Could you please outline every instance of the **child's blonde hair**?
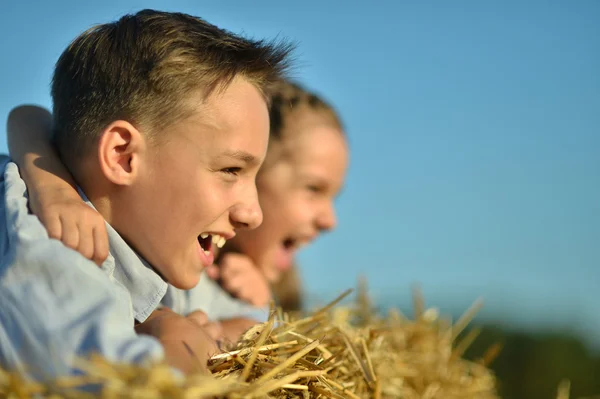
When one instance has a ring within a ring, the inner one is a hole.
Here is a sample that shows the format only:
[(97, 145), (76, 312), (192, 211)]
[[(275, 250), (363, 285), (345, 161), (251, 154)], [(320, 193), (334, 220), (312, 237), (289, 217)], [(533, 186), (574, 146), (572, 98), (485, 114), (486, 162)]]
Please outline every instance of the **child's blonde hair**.
[(298, 114), (303, 111), (308, 111), (312, 113), (316, 113), (325, 119), (343, 133), (343, 125), (334, 108), (327, 102), (316, 94), (306, 89), (299, 84), (289, 81), (281, 80), (269, 87), (268, 92), (270, 99), (270, 128), (271, 140), (281, 140), (285, 133), (291, 117)]

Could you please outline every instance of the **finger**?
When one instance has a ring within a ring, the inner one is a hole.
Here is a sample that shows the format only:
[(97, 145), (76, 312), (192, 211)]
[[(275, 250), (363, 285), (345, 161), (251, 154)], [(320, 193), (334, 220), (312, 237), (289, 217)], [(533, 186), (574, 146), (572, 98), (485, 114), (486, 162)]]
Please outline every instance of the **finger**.
[(93, 232), (93, 244), (94, 246), (93, 261), (100, 266), (106, 259), (108, 257), (109, 251), (108, 236), (104, 222), (94, 227)]
[(81, 253), (85, 258), (92, 260), (94, 252), (94, 245), (93, 230), (89, 230), (84, 224), (78, 223), (77, 225), (79, 233), (79, 242), (77, 247), (77, 251)]
[(245, 276), (247, 271), (247, 269), (236, 267), (236, 265), (229, 264), (224, 266), (222, 266), (220, 271), (221, 279), (224, 281), (230, 280), (234, 279), (239, 276)]
[(246, 262), (250, 259), (245, 255), (239, 253), (233, 252), (229, 252), (225, 254), (222, 256), (223, 261), (229, 261), (233, 263), (238, 263), (243, 261)]
[(62, 227), (61, 241), (62, 241), (64, 245), (68, 247), (76, 250), (78, 246), (79, 242), (79, 231), (76, 223), (68, 218), (63, 218), (65, 217), (59, 216)]
[(208, 323), (209, 321), (208, 317), (205, 312), (199, 310), (197, 311), (192, 312), (186, 316), (186, 318), (196, 324), (197, 326), (202, 327)]
[(251, 273), (253, 274), (258, 272), (258, 269), (252, 261), (248, 257), (244, 255), (234, 254), (230, 254), (229, 258), (225, 260), (222, 268), (229, 271), (232, 274), (244, 273), (243, 274)]
[(210, 338), (209, 337), (209, 342), (206, 353), (207, 357), (209, 358), (219, 353), (220, 353), (220, 351), (219, 347), (214, 339)]
[(230, 293), (240, 298), (241, 299), (245, 299), (241, 297), (248, 295), (243, 291), (246, 291), (246, 282), (243, 276), (235, 276), (235, 277), (223, 280), (223, 287)]
[(220, 266), (223, 268), (238, 270), (243, 270), (253, 266), (253, 264), (247, 256), (234, 253), (226, 253), (221, 261)]
[(61, 240), (62, 232), (62, 225), (59, 216), (55, 216), (41, 221), (45, 226), (47, 230), (49, 238), (58, 239), (56, 240)]

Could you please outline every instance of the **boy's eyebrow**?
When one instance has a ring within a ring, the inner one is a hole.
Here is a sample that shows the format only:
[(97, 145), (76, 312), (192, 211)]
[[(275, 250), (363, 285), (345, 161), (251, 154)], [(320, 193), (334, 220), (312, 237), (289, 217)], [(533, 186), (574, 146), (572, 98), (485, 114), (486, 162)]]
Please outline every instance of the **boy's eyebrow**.
[(246, 163), (247, 164), (252, 166), (257, 165), (260, 163), (259, 159), (253, 155), (249, 153), (244, 151), (239, 150), (237, 151), (227, 151), (222, 154), (222, 155), (227, 157), (236, 159)]

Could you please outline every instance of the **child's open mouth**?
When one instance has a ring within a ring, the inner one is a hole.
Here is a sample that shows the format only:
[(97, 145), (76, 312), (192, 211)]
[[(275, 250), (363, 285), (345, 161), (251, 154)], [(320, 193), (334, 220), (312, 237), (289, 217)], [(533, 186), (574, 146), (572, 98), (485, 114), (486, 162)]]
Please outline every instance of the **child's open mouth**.
[(215, 256), (214, 251), (215, 244), (219, 248), (223, 247), (226, 241), (224, 237), (218, 234), (214, 233), (203, 233), (198, 237), (198, 241), (200, 249), (200, 255), (202, 260), (205, 267), (210, 266), (214, 261)]
[(293, 250), (296, 245), (296, 243), (294, 239), (290, 238), (283, 240), (283, 247), (287, 250)]
[(283, 241), (279, 250), (276, 256), (275, 262), (277, 267), (280, 271), (284, 271), (289, 269), (292, 265), (297, 245), (296, 240), (289, 238)]

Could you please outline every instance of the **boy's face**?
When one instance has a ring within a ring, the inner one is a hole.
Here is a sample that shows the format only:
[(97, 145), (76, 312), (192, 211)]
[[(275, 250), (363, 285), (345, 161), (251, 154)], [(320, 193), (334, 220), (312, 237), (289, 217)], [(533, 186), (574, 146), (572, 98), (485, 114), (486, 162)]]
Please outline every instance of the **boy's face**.
[[(182, 289), (189, 289), (197, 284), (202, 270), (213, 262), (214, 244), (210, 244), (211, 236), (220, 235), (227, 239), (232, 238), (237, 228), (256, 228), (263, 220), (256, 192), (255, 177), (266, 153), (269, 131), (269, 119), (267, 106), (261, 94), (252, 84), (241, 78), (236, 78), (225, 91), (216, 92), (201, 104), (191, 117), (174, 124), (158, 134), (163, 136), (140, 157), (139, 177), (131, 189), (127, 199), (131, 204), (120, 218), (124, 237), (171, 284)], [(194, 100), (200, 103), (200, 96)]]
[(264, 214), (264, 222), (257, 230), (240, 233), (232, 243), (236, 248), (250, 257), (261, 269), (268, 280), (272, 283), (279, 281), (283, 272), (290, 268), (297, 249), (315, 239), (320, 232), (335, 228), (336, 221), (333, 201), (342, 186), (348, 163), (348, 152), (344, 136), (338, 129), (313, 118), (299, 118), (293, 118), (281, 142), (273, 143), (273, 148), (269, 149), (267, 161), (258, 179), (259, 197)]

